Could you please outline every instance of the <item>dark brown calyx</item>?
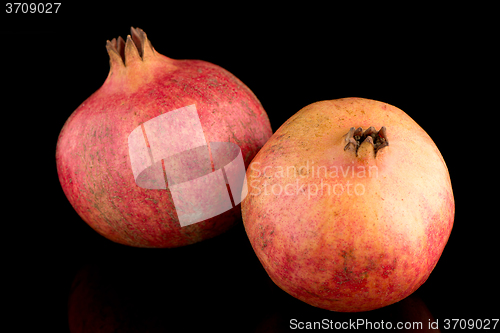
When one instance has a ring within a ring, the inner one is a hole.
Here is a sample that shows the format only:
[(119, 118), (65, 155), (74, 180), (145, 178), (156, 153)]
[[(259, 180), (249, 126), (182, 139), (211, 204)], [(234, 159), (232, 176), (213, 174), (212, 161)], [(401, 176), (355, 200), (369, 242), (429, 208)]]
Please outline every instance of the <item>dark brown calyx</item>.
[(362, 143), (367, 142), (373, 145), (374, 150), (375, 154), (381, 149), (389, 145), (389, 142), (387, 138), (386, 127), (384, 126), (377, 132), (373, 126), (371, 126), (363, 132), (362, 126), (356, 129), (352, 127), (347, 134), (345, 139), (346, 145), (344, 148), (345, 151), (350, 150), (354, 151), (358, 154), (358, 150)]

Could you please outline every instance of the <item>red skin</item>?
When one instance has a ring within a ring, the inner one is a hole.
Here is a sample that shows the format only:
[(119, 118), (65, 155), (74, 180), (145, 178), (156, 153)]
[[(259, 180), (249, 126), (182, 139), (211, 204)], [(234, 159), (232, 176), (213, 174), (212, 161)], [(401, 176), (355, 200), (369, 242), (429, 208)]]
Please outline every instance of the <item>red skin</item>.
[(136, 185), (132, 171), (128, 148), (128, 135), (141, 124), (164, 113), (192, 104), (196, 106), (207, 142), (232, 142), (240, 146), (246, 166), (272, 134), (268, 117), (256, 96), (235, 76), (218, 66), (201, 60), (173, 60), (158, 53), (153, 49), (142, 30), (132, 30), (135, 43), (129, 38), (124, 49), (126, 66), (115, 47), (120, 47), (120, 41), (108, 42), (111, 70), (103, 86), (92, 95), (73, 112), (60, 132), (56, 150), (57, 171), (64, 192), (77, 213), (96, 231), (114, 242), (137, 247), (170, 248), (182, 246), (213, 237), (228, 230), (241, 217), (240, 204), (218, 216), (181, 228), (169, 190), (148, 190)]
[[(242, 204), (242, 214), (245, 228), (254, 250), (272, 280), (281, 288), (293, 296), (313, 306), (340, 312), (353, 312), (373, 310), (396, 302), (408, 296), (424, 283), (437, 263), (450, 235), (454, 218), (454, 200), (448, 171), (440, 152), (425, 131), (400, 109), (384, 103), (360, 98), (348, 98), (314, 103), (302, 109), (281, 126), (256, 156), (247, 171), (249, 192)], [(375, 153), (369, 146), (361, 145), (357, 157), (354, 151), (344, 151), (345, 137), (351, 127), (366, 129), (373, 125), (378, 131), (382, 126), (386, 126), (389, 145)], [(324, 189), (316, 195), (314, 185)], [(336, 169), (339, 174), (329, 173)]]

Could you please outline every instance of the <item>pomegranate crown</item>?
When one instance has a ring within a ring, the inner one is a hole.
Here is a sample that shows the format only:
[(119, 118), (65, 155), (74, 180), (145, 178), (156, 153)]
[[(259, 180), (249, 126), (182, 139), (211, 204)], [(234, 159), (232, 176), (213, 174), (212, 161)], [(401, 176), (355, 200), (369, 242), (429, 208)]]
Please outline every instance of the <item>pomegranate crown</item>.
[(349, 131), (345, 136), (345, 144), (344, 151), (354, 151), (358, 157), (361, 149), (360, 148), (364, 146), (367, 147), (371, 147), (371, 151), (373, 152), (373, 157), (381, 149), (389, 145), (389, 142), (387, 136), (387, 131), (385, 126), (382, 126), (378, 132), (373, 126), (371, 126), (363, 132), (363, 127), (356, 128), (352, 126)]
[(146, 34), (142, 29), (131, 27), (131, 35), (127, 35), (127, 41), (125, 42), (121, 36), (118, 39), (114, 38), (110, 41), (108, 39), (106, 46), (110, 59), (110, 64), (112, 68), (117, 67), (126, 67), (139, 61), (143, 62), (155, 56), (156, 52), (148, 39)]

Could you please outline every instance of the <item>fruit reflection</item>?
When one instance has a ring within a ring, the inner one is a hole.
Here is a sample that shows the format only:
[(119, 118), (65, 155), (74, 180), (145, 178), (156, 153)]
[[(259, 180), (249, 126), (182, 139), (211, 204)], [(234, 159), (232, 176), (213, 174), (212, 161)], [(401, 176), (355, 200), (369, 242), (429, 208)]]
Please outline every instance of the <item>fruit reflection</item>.
[(313, 307), (301, 302), (278, 290), (280, 300), (276, 310), (259, 324), (254, 333), (270, 333), (293, 332), (311, 327), (328, 330), (344, 330), (355, 329), (359, 331), (374, 331), (389, 330), (399, 332), (440, 332), (430, 311), (417, 292), (399, 302), (383, 308), (371, 311), (352, 313), (340, 313)]
[(194, 332), (213, 328), (218, 332), (252, 332), (271, 304), (268, 298), (272, 284), (255, 257), (248, 242), (244, 242), (244, 231), (240, 227), (241, 237), (227, 237), (221, 240), (217, 239), (178, 249), (157, 250), (122, 247), (113, 250), (81, 268), (74, 278), (69, 299), (68, 310), (70, 331), (74, 333), (135, 332), (147, 333), (166, 332)]

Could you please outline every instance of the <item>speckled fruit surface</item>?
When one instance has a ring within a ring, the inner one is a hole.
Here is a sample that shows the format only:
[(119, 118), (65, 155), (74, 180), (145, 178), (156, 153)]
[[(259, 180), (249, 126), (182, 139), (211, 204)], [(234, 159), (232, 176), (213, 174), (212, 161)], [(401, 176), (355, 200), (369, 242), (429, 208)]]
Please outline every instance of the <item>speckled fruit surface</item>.
[(362, 98), (346, 98), (313, 103), (303, 108), (284, 123), (258, 153), (247, 170), (248, 194), (242, 205), (242, 214), (245, 228), (254, 250), (268, 274), (277, 285), (291, 295), (313, 306), (340, 312), (353, 312), (373, 310), (397, 302), (411, 294), (426, 281), (439, 259), (451, 233), (454, 219), (454, 199), (448, 169), (437, 147), (427, 133), (403, 111), (389, 104)]
[(144, 123), (168, 112), (195, 104), (206, 142), (232, 142), (240, 148), (246, 166), (273, 133), (268, 118), (261, 104), (252, 91), (233, 75), (219, 66), (200, 60), (174, 60), (156, 52), (142, 30), (133, 28), (125, 43), (121, 37), (107, 42), (111, 68), (105, 83), (75, 110), (66, 122), (59, 135), (56, 151), (57, 171), (64, 193), (81, 218), (100, 234), (115, 242), (136, 247), (169, 248), (195, 243), (223, 233), (241, 218), (240, 205), (201, 222), (181, 227), (169, 190), (141, 188), (135, 182), (129, 154), (128, 139), (130, 133)]

